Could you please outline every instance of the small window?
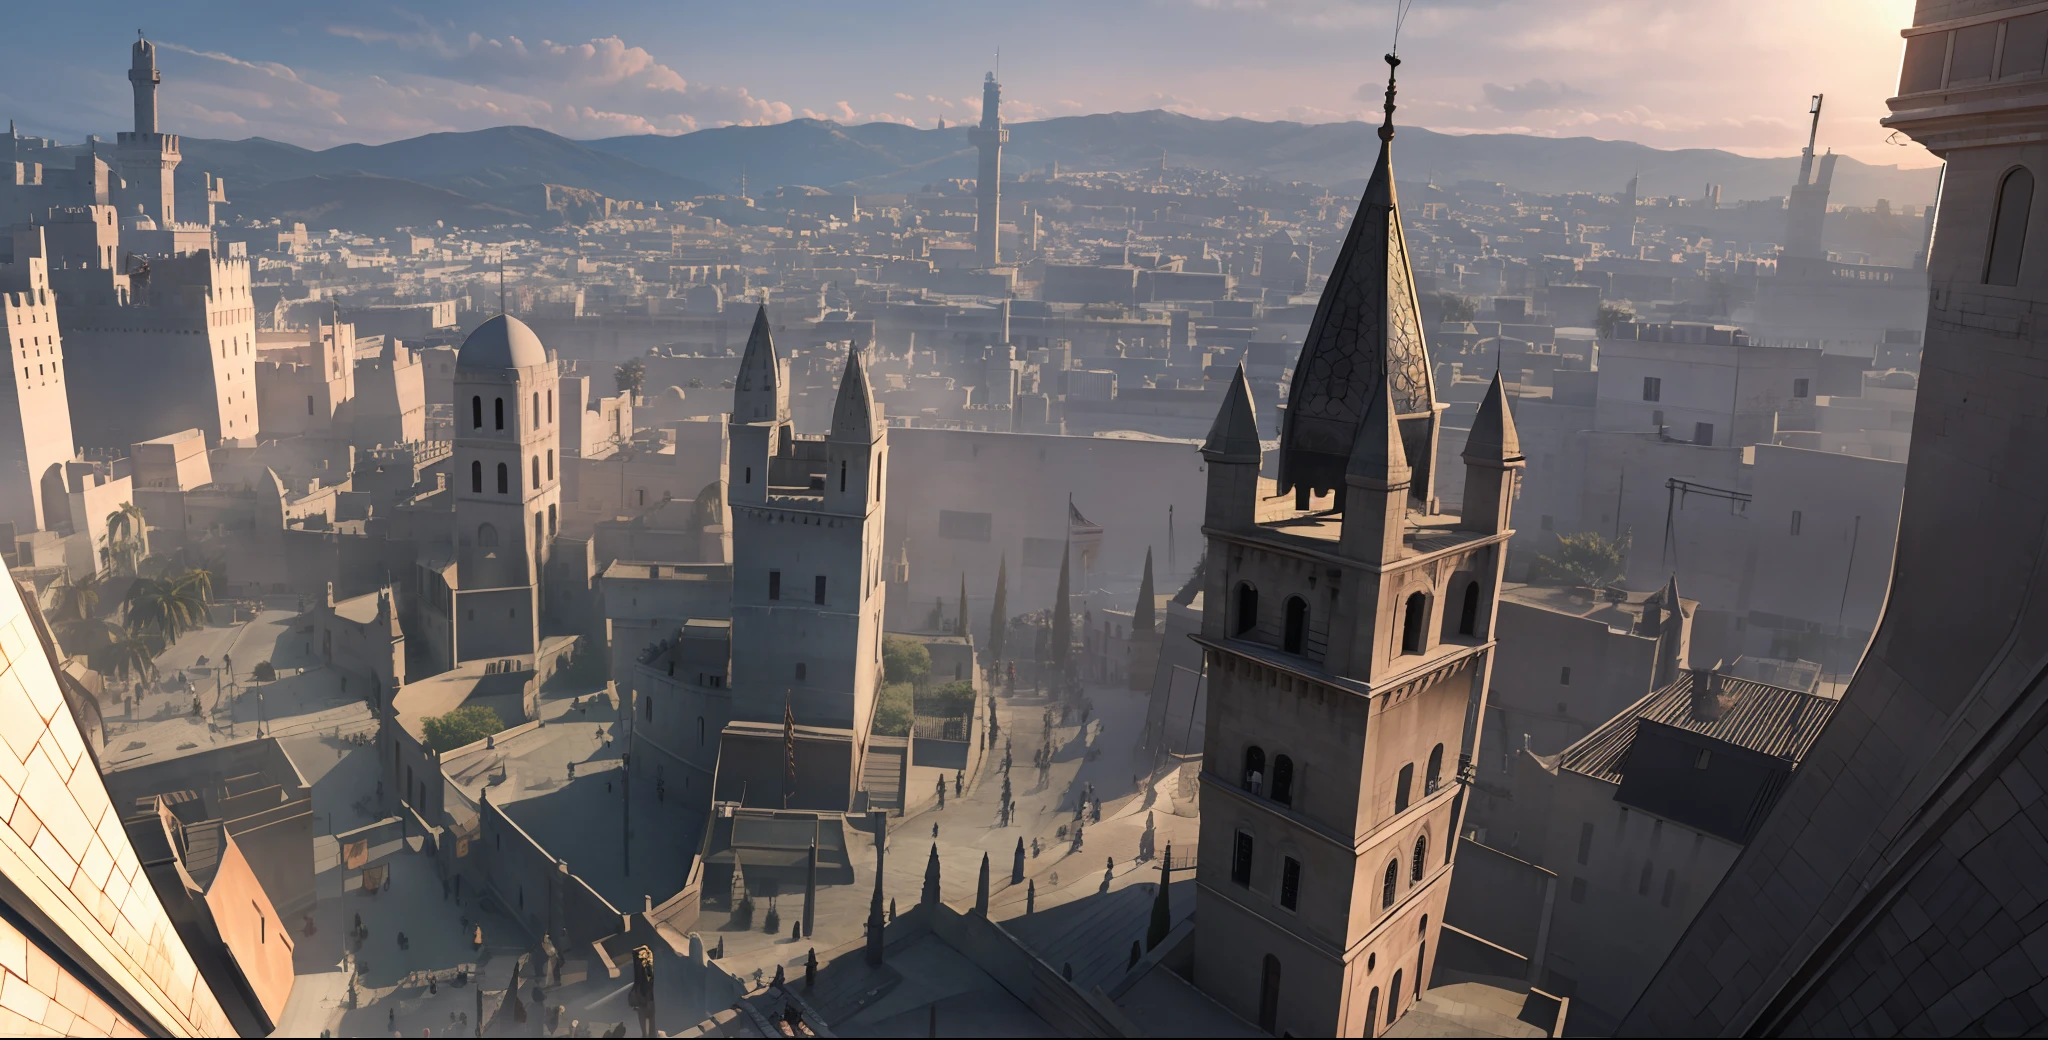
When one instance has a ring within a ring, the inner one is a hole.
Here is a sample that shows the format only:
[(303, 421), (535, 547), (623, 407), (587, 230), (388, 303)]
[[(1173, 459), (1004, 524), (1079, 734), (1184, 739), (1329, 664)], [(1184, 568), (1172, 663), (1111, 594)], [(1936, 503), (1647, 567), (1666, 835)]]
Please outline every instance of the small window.
[(1297, 910), (1300, 881), (1301, 865), (1299, 861), (1291, 857), (1283, 858), (1283, 868), (1280, 898), (1281, 905), (1287, 910)]
[(539, 456), (534, 456), (531, 461), (531, 481), (533, 489), (538, 490), (541, 485), (541, 460)]
[(1410, 880), (1411, 884), (1419, 883), (1422, 879), (1426, 868), (1427, 836), (1418, 836), (1413, 848), (1411, 857)]
[(1707, 749), (1699, 749), (1696, 754), (1694, 764), (1695, 770), (1704, 770), (1710, 767), (1711, 761), (1711, 751)]
[(1398, 861), (1390, 861), (1385, 868), (1383, 879), (1382, 900), (1382, 909), (1388, 909), (1393, 905), (1396, 895), (1399, 871)]
[(1594, 825), (1590, 822), (1583, 822), (1581, 826), (1577, 854), (1577, 864), (1589, 866), (1594, 837)]
[(1398, 774), (1394, 812), (1399, 813), (1404, 811), (1410, 805), (1414, 767), (1412, 763), (1402, 766)]
[(1569, 686), (1571, 682), (1571, 668), (1568, 666), (1562, 666), (1560, 672), (1560, 676), (1559, 681), (1560, 685)]
[(495, 401), (495, 428), (502, 431), (505, 427), (505, 417), (504, 400), (498, 397)]
[(1244, 754), (1243, 787), (1255, 795), (1260, 793), (1264, 781), (1265, 755), (1260, 746), (1248, 746)]
[(497, 493), (502, 494), (509, 493), (509, 469), (506, 463), (501, 462), (497, 466), (496, 475)]
[(1237, 614), (1234, 633), (1241, 635), (1251, 632), (1257, 625), (1258, 597), (1256, 589), (1248, 583), (1240, 583), (1237, 590)]
[(814, 582), (814, 604), (823, 606), (826, 602), (827, 582), (827, 577), (823, 575), (817, 575)]
[(1803, 521), (1803, 516), (1802, 511), (1794, 510), (1791, 514), (1789, 533), (1794, 536), (1800, 535), (1802, 531)]
[(1292, 805), (1292, 784), (1294, 776), (1294, 765), (1290, 756), (1280, 754), (1274, 758), (1271, 791), (1271, 797), (1273, 801), (1286, 805)]
[(307, 410), (307, 414), (311, 416), (316, 414), (315, 407), (315, 399), (313, 395), (308, 395), (306, 399)]
[(1438, 790), (1441, 784), (1441, 776), (1444, 754), (1444, 745), (1440, 743), (1434, 747), (1429, 755), (1425, 777), (1425, 793), (1430, 794)]
[(483, 469), (481, 461), (473, 461), (471, 465), (472, 490), (475, 494), (484, 492), (483, 479)]
[(1714, 424), (1696, 421), (1692, 443), (1701, 446), (1711, 446), (1714, 442)]
[(1792, 396), (1796, 399), (1803, 399), (1808, 397), (1810, 384), (1808, 378), (1797, 378), (1793, 380), (1793, 389)]
[(645, 720), (651, 722), (654, 720), (654, 701), (652, 695), (643, 697), (644, 713)]
[(1288, 598), (1285, 605), (1283, 637), (1283, 651), (1299, 654), (1303, 649), (1308, 621), (1308, 609), (1306, 601), (1299, 596)]
[(1643, 400), (1647, 402), (1654, 402), (1661, 401), (1661, 377), (1643, 377)]
[(472, 409), (473, 429), (479, 429), (483, 428), (483, 414), (480, 396), (474, 396), (472, 400)]
[(1403, 619), (1402, 652), (1409, 654), (1419, 654), (1425, 651), (1425, 623), (1428, 610), (1426, 597), (1420, 592), (1414, 592), (1407, 597)]
[(768, 599), (772, 601), (780, 600), (781, 582), (781, 576), (779, 570), (771, 570), (768, 575)]
[(1242, 887), (1249, 887), (1251, 880), (1251, 874), (1254, 849), (1254, 840), (1251, 835), (1242, 831), (1236, 832), (1230, 875), (1232, 882)]
[(846, 461), (842, 460), (839, 469), (839, 492), (845, 492), (847, 488), (847, 479), (848, 467)]
[(542, 413), (541, 406), (541, 400), (539, 392), (533, 392), (533, 410), (536, 423), (540, 421)]
[(1569, 899), (1576, 904), (1585, 903), (1586, 889), (1585, 879), (1576, 877), (1571, 882)]
[(555, 479), (555, 468), (554, 449), (549, 449), (546, 453), (546, 473), (549, 480)]

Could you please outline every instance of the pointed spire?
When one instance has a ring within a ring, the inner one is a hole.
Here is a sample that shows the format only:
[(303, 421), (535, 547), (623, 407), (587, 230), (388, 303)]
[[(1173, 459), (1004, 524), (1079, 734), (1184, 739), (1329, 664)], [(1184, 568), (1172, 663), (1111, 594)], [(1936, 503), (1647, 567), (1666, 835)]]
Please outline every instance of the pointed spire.
[(1478, 411), (1462, 454), (1463, 458), (1498, 462), (1519, 459), (1521, 455), (1518, 434), (1500, 373), (1497, 371)]
[(1353, 445), (1346, 474), (1348, 482), (1389, 488), (1409, 484), (1413, 475), (1402, 439), (1398, 419), (1395, 413), (1388, 382), (1383, 380), (1380, 391), (1372, 398)]
[(1134, 608), (1132, 626), (1133, 633), (1153, 634), (1155, 628), (1155, 602), (1156, 596), (1154, 580), (1152, 549), (1148, 546), (1146, 553), (1137, 602)]
[(925, 873), (921, 901), (925, 905), (934, 905), (940, 901), (940, 861), (935, 841), (931, 848)]
[(780, 363), (764, 306), (758, 307), (735, 381), (733, 422), (778, 422), (788, 419), (787, 391), (783, 384)]
[(991, 874), (991, 866), (989, 854), (985, 851), (980, 865), (975, 906), (974, 911), (984, 916), (988, 915), (990, 900)]
[(1062, 685), (1072, 640), (1072, 621), (1070, 613), (1071, 586), (1070, 581), (1071, 535), (1070, 530), (1063, 540), (1062, 559), (1050, 624), (1048, 652), (1053, 670), (1053, 683)]
[(1255, 464), (1260, 461), (1261, 447), (1256, 416), (1244, 368), (1241, 362), (1236, 369), (1222, 406), (1201, 449), (1204, 456), (1213, 462), (1249, 462)]
[(849, 352), (833, 414), (830, 440), (872, 442), (879, 437), (880, 410), (873, 400), (859, 347), (851, 347)]

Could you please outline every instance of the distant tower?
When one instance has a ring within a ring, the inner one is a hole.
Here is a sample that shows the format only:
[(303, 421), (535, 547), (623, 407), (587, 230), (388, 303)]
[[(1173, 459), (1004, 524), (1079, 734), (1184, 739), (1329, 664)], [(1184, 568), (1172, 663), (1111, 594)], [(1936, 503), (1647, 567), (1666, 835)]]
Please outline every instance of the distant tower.
[(969, 131), (969, 139), (980, 151), (980, 161), (977, 185), (978, 213), (975, 237), (978, 265), (984, 268), (993, 267), (1000, 262), (999, 242), (1001, 151), (1010, 136), (1000, 117), (1001, 87), (992, 71), (985, 76), (981, 124)]
[(118, 134), (118, 163), (127, 186), (122, 198), (123, 217), (133, 214), (137, 206), (163, 229), (175, 221), (174, 171), (181, 161), (178, 136), (159, 133), (156, 96), (161, 77), (155, 61), (155, 44), (139, 37), (131, 50), (131, 67), (127, 75), (133, 87), (134, 130)]
[(1786, 258), (1825, 259), (1826, 255), (1822, 240), (1822, 232), (1836, 157), (1830, 152), (1820, 157), (1818, 175), (1815, 176), (1815, 151), (1818, 126), (1824, 95), (1812, 96), (1810, 108), (1811, 124), (1808, 144), (1803, 151), (1798, 181), (1792, 186), (1788, 200), (1786, 233), (1783, 254)]
[[(490, 604), (480, 623), (468, 607), (457, 616), (454, 661), (532, 655), (539, 646), (540, 585), (559, 526), (558, 433), (555, 416), (556, 368), (538, 337), (519, 319), (500, 314), (478, 325), (458, 351), (454, 381), (457, 418), (454, 446), (457, 592), (463, 604)], [(507, 610), (502, 621), (495, 611), (501, 605)]]

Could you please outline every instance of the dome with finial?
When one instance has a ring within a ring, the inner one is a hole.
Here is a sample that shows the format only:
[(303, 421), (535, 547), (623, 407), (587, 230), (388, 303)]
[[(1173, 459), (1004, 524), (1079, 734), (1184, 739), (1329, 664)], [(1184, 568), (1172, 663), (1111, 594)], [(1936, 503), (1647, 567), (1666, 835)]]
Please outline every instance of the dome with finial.
[(463, 370), (489, 370), (520, 369), (548, 363), (547, 353), (540, 339), (527, 324), (512, 316), (501, 314), (487, 320), (470, 333), (459, 349), (456, 368)]

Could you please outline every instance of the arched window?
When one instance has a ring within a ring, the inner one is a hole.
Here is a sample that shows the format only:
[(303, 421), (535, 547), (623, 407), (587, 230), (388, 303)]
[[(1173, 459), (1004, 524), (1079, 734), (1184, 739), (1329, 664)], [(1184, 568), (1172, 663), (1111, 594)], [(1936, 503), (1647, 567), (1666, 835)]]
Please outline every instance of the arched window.
[(539, 490), (541, 483), (541, 460), (539, 456), (533, 456), (531, 463), (531, 479), (532, 485), (535, 490)]
[(1441, 784), (1441, 774), (1444, 752), (1444, 744), (1438, 743), (1432, 750), (1429, 756), (1425, 776), (1425, 794), (1431, 794), (1438, 790)]
[(1254, 745), (1246, 748), (1244, 755), (1243, 785), (1249, 791), (1258, 794), (1264, 781), (1265, 755), (1261, 748)]
[(1386, 866), (1383, 879), (1382, 902), (1382, 909), (1391, 908), (1395, 899), (1397, 886), (1399, 865), (1397, 861), (1390, 861)]
[(2016, 167), (2005, 175), (2000, 184), (1985, 266), (1983, 282), (1990, 285), (2016, 286), (2018, 282), (2034, 187), (2033, 175), (2024, 167)]
[(540, 422), (542, 414), (540, 393), (536, 391), (532, 394), (533, 400), (533, 413), (537, 424)]
[(1460, 614), (1458, 634), (1465, 636), (1471, 636), (1476, 634), (1479, 607), (1480, 591), (1478, 582), (1473, 581), (1466, 584)]
[(1292, 805), (1291, 789), (1294, 776), (1294, 766), (1291, 757), (1283, 754), (1274, 757), (1271, 790), (1271, 797), (1274, 801), (1287, 805)]
[(1280, 1004), (1281, 964), (1276, 955), (1268, 954), (1263, 958), (1259, 1010), (1259, 1028), (1269, 1035), (1277, 1033), (1277, 1015)]
[(1417, 837), (1412, 854), (1410, 872), (1410, 884), (1421, 882), (1425, 869), (1425, 860), (1427, 848), (1427, 835)]
[(551, 536), (558, 533), (557, 514), (557, 506), (554, 504), (550, 504), (547, 511), (548, 519), (548, 534)]
[(1403, 971), (1397, 970), (1394, 974), (1388, 991), (1387, 1010), (1387, 1021), (1390, 1025), (1399, 1015), (1398, 1008), (1403, 977)]
[(548, 449), (545, 454), (547, 463), (546, 468), (547, 478), (552, 481), (555, 477), (555, 470), (554, 449)]
[(643, 697), (644, 713), (645, 720), (651, 722), (654, 718), (654, 701), (651, 695)]
[(1251, 632), (1256, 626), (1258, 610), (1258, 595), (1256, 589), (1248, 583), (1240, 583), (1237, 590), (1235, 633), (1241, 635)]
[(554, 420), (554, 391), (550, 389), (546, 391), (547, 409), (547, 421), (551, 424)]
[(478, 460), (471, 463), (472, 489), (473, 493), (482, 493), (484, 489), (482, 462)]
[(1300, 654), (1303, 648), (1308, 621), (1308, 607), (1306, 601), (1300, 597), (1296, 596), (1288, 599), (1285, 604), (1284, 613), (1283, 648), (1286, 652)]
[(497, 493), (502, 494), (509, 493), (509, 470), (506, 463), (500, 462), (497, 466)]
[(1403, 618), (1402, 641), (1402, 652), (1406, 654), (1421, 654), (1424, 650), (1424, 624), (1427, 612), (1427, 599), (1422, 592), (1414, 592), (1407, 597)]
[(540, 511), (536, 511), (533, 517), (534, 527), (534, 551), (536, 559), (536, 567), (538, 570), (539, 557), (545, 544), (545, 537), (544, 516)]
[(483, 415), (480, 396), (473, 396), (472, 403), (472, 408), (473, 428), (478, 429), (483, 428)]
[(847, 477), (848, 469), (847, 462), (843, 459), (840, 464), (839, 473), (839, 490), (844, 493), (847, 488)]
[(1414, 770), (1413, 764), (1409, 763), (1401, 767), (1397, 777), (1397, 786), (1395, 798), (1395, 813), (1405, 811), (1411, 801), (1412, 785)]
[(1375, 987), (1370, 991), (1366, 1009), (1363, 1035), (1368, 1038), (1376, 1036), (1377, 1017), (1380, 994), (1379, 988)]
[(807, 677), (807, 664), (803, 662), (797, 662), (794, 671), (796, 681), (801, 682), (806, 681)]
[(495, 398), (495, 428), (502, 431), (505, 427), (505, 415), (504, 402), (503, 398)]
[(479, 525), (477, 532), (477, 545), (484, 548), (492, 548), (497, 547), (499, 543), (498, 534), (494, 525), (486, 522)]

